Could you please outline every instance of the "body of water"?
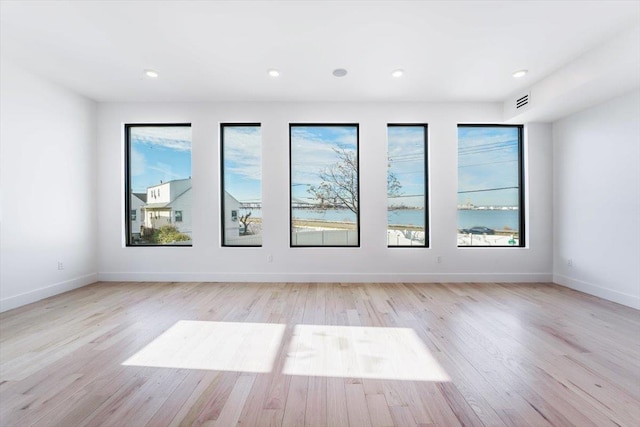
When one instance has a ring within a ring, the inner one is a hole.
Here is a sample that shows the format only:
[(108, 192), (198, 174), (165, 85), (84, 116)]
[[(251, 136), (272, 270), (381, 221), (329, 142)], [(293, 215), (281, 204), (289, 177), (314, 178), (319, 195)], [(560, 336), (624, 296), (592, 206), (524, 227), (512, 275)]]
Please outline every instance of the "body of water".
[(458, 210), (458, 228), (470, 228), (476, 226), (485, 226), (497, 230), (510, 229), (516, 231), (519, 229), (520, 214), (518, 210)]
[[(458, 228), (462, 229), (478, 226), (483, 226), (498, 230), (502, 230), (508, 227), (513, 230), (518, 230), (519, 218), (519, 212), (511, 210), (458, 210)], [(425, 215), (424, 210), (410, 210), (396, 210), (388, 211), (388, 223), (395, 225), (410, 225), (424, 227)]]
[[(310, 220), (319, 220), (333, 222), (356, 222), (356, 215), (348, 209), (329, 209), (325, 210), (303, 209), (293, 209), (293, 218), (303, 220), (307, 219)], [(261, 218), (261, 209), (251, 209), (251, 217), (256, 218)], [(244, 215), (250, 210), (240, 209), (240, 215)]]
[[(518, 230), (519, 226), (519, 211), (515, 210), (458, 210), (458, 228), (470, 228), (476, 226), (483, 226), (499, 230), (505, 229), (506, 226), (513, 230)], [(293, 209), (293, 215), (294, 219), (302, 219), (349, 222), (355, 222), (357, 215), (346, 209), (319, 210), (305, 209)], [(388, 211), (388, 223), (395, 225), (408, 225), (424, 227), (425, 213), (423, 209), (401, 209)], [(251, 209), (252, 217), (261, 218), (261, 209)], [(248, 211), (241, 210), (240, 214), (243, 215)]]

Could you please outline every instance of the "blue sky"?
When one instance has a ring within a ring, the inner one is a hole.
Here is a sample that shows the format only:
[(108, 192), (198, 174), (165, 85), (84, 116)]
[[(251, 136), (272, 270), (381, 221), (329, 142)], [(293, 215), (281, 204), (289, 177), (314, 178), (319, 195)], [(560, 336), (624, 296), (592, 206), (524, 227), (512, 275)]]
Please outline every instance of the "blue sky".
[(131, 182), (133, 192), (145, 194), (148, 187), (172, 180), (189, 178), (191, 174), (191, 128), (186, 126), (176, 127), (148, 127), (130, 127), (130, 160)]
[(425, 130), (423, 126), (390, 126), (388, 130), (388, 171), (394, 174), (402, 186), (400, 190), (401, 197), (390, 198), (388, 202), (389, 206), (400, 205), (425, 208)]
[[(518, 186), (518, 127), (458, 127), (458, 192)], [(189, 178), (191, 174), (191, 127), (155, 127), (131, 127), (131, 184), (134, 192), (146, 192), (147, 187), (171, 180)], [(319, 171), (339, 161), (333, 147), (357, 151), (357, 132), (354, 126), (297, 126), (291, 129), (292, 183), (292, 199), (313, 202), (307, 191), (309, 185), (319, 185)], [(225, 127), (225, 189), (240, 201), (261, 201), (261, 127), (245, 127)], [(401, 193), (406, 197), (394, 199), (408, 206), (424, 206), (424, 198), (408, 196), (424, 194), (424, 136), (422, 127), (388, 127), (388, 142), (389, 170), (394, 173), (402, 185)], [(518, 189), (497, 190), (458, 194), (458, 203), (463, 205), (467, 200), (476, 205), (518, 206)]]
[(291, 162), (292, 168), (291, 175), (292, 197), (294, 201), (314, 202), (307, 191), (310, 185), (319, 185), (321, 181), (318, 175), (322, 169), (339, 162), (338, 156), (333, 149), (344, 149), (355, 152), (357, 151), (357, 130), (355, 126), (296, 126), (291, 128)]
[[(458, 192), (518, 186), (518, 127), (458, 127)], [(458, 195), (458, 203), (463, 204), (468, 201), (478, 206), (518, 206), (518, 189), (507, 189), (503, 190), (463, 193)]]
[(261, 142), (261, 128), (257, 126), (225, 126), (224, 131), (223, 157), (224, 161), (224, 183), (226, 191), (239, 201), (244, 202), (252, 202), (261, 201), (261, 155), (262, 151)]

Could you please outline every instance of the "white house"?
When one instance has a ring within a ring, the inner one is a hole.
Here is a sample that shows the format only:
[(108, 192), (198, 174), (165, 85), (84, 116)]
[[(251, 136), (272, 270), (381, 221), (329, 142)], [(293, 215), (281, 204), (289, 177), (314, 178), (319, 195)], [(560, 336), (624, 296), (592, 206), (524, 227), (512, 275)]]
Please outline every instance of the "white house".
[(144, 207), (144, 228), (157, 229), (165, 225), (175, 225), (180, 232), (191, 236), (192, 230), (191, 184), (191, 178), (169, 181), (153, 186), (147, 188), (146, 199), (147, 203)]
[[(140, 229), (140, 224), (149, 229), (157, 229), (166, 225), (173, 225), (182, 233), (192, 236), (192, 205), (191, 178), (165, 182), (147, 188), (146, 194), (132, 193), (131, 212), (131, 229), (133, 234)], [(239, 216), (240, 202), (227, 192), (225, 192), (225, 237), (230, 238), (239, 238)], [(146, 204), (140, 202), (142, 198), (146, 199)]]
[(225, 191), (224, 194), (224, 215), (225, 239), (233, 239), (239, 237), (239, 229), (240, 225), (239, 220), (239, 214), (240, 202), (232, 196), (232, 195)]
[(146, 203), (147, 195), (146, 193), (131, 193), (130, 202), (130, 210), (129, 214), (130, 224), (130, 232), (135, 240), (140, 237), (140, 229), (144, 222), (144, 207)]

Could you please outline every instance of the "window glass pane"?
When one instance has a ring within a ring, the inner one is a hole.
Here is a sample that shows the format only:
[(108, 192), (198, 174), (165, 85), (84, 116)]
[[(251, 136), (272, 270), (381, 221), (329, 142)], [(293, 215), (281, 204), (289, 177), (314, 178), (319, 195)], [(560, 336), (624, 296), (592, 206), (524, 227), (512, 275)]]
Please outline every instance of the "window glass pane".
[(388, 160), (387, 181), (388, 213), (387, 242), (389, 246), (428, 247), (427, 218), (426, 175), (426, 125), (388, 125)]
[(291, 246), (359, 246), (359, 189), (358, 166), (358, 124), (340, 125), (317, 125), (297, 124), (290, 126), (291, 176)]
[(262, 233), (261, 166), (262, 162), (261, 129), (259, 124), (223, 124), (221, 128), (222, 164), (222, 186), (223, 190), (222, 207), (222, 218), (223, 246), (262, 246)]
[[(125, 126), (127, 161), (127, 194), (128, 212), (140, 211), (140, 215), (130, 215), (127, 225), (127, 245), (192, 245), (191, 168), (191, 125), (144, 125), (130, 124)], [(181, 222), (172, 221), (178, 211), (181, 212)]]
[(458, 129), (458, 246), (524, 246), (521, 173), (522, 169), (522, 126), (460, 125)]

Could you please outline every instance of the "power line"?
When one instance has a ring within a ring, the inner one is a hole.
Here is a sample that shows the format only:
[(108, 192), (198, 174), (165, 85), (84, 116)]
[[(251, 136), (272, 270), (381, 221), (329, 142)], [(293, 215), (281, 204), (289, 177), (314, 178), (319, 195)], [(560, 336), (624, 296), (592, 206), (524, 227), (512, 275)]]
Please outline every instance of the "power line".
[(481, 150), (459, 152), (458, 155), (461, 156), (473, 156), (488, 153), (496, 153), (503, 152), (509, 154), (513, 151), (515, 151), (510, 147), (498, 147), (494, 148), (490, 148)]
[(459, 150), (471, 150), (481, 148), (486, 148), (502, 146), (516, 145), (518, 141), (519, 140), (516, 139), (512, 140), (504, 141), (500, 141), (489, 143), (483, 144), (467, 145), (463, 147), (459, 148)]
[(482, 189), (474, 190), (462, 191), (458, 191), (458, 194), (469, 193), (483, 192), (494, 191), (504, 190), (511, 189), (517, 189), (520, 187), (516, 186), (511, 186), (513, 187), (504, 187), (498, 188)]
[(508, 160), (492, 162), (480, 163), (473, 164), (467, 165), (459, 165), (458, 168), (463, 168), (467, 167), (480, 166), (505, 163), (510, 163), (518, 161), (519, 160), (515, 159), (513, 160)]
[(458, 155), (461, 156), (474, 156), (489, 153), (498, 153), (515, 154), (515, 147), (497, 147), (493, 148), (489, 148), (480, 150), (468, 151), (459, 152)]

